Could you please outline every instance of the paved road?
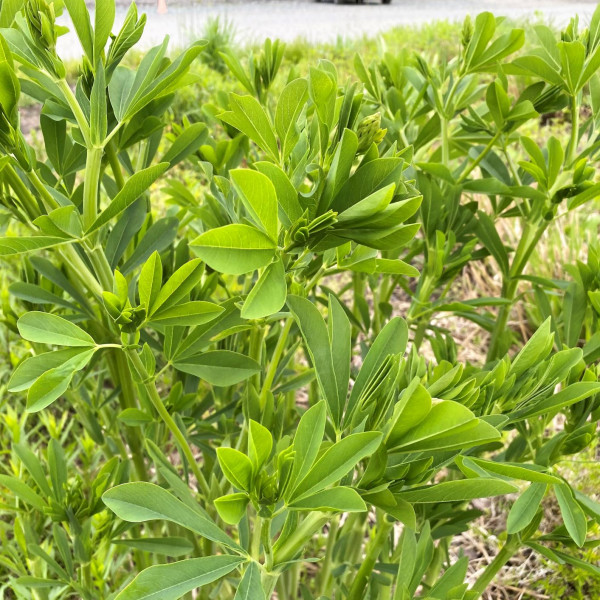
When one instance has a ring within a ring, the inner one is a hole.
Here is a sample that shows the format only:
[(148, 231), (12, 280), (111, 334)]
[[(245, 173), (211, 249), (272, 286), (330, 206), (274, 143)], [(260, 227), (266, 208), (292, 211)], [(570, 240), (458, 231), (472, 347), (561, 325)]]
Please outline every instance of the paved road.
[[(142, 4), (141, 9), (148, 13), (148, 22), (140, 45), (150, 47), (160, 43), (166, 34), (170, 35), (172, 46), (182, 46), (200, 36), (204, 24), (210, 16), (221, 15), (234, 23), (240, 42), (249, 42), (276, 37), (288, 41), (301, 37), (309, 41), (334, 41), (339, 37), (353, 37), (380, 32), (397, 25), (421, 24), (435, 20), (460, 20), (468, 13), (473, 15), (485, 10), (510, 17), (542, 17), (560, 26), (566, 24), (573, 15), (578, 14), (583, 23), (587, 22), (596, 5), (595, 1), (543, 0), (393, 0), (392, 4), (347, 5), (319, 4), (302, 0), (266, 0), (195, 3), (175, 5), (170, 0), (167, 14), (158, 15), (154, 3)], [(59, 51), (63, 57), (75, 58), (81, 54), (79, 43), (72, 32), (59, 39)], [(123, 6), (118, 6), (116, 22), (119, 26), (127, 9)], [(61, 23), (69, 25), (68, 17), (62, 16)]]

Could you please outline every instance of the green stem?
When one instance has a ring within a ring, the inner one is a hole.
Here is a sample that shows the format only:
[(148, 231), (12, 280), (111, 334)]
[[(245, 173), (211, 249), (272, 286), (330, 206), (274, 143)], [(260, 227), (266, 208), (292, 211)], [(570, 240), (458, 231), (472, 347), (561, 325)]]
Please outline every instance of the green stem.
[(50, 193), (35, 171), (28, 172), (28, 177), (30, 181), (36, 190), (39, 194), (47, 210), (53, 210), (60, 207), (56, 200)]
[(469, 175), (480, 163), (491, 150), (502, 133), (499, 130), (490, 140), (486, 146), (478, 156), (471, 164), (462, 174), (458, 180), (458, 184), (464, 182)]
[(279, 574), (265, 571), (264, 570), (262, 574), (261, 581), (262, 587), (265, 594), (265, 599), (270, 600), (272, 596), (279, 578)]
[(479, 577), (476, 582), (470, 590), (472, 594), (469, 596), (470, 600), (475, 600), (482, 596), (494, 578), (518, 550), (520, 545), (518, 536), (511, 536), (509, 535), (505, 544), (498, 554)]
[(55, 82), (62, 92), (75, 117), (77, 123), (80, 129), (87, 147), (91, 147), (90, 128), (87, 119), (81, 108), (68, 83), (65, 79), (60, 79)]
[(97, 246), (90, 250), (88, 254), (98, 278), (105, 291), (111, 291), (113, 286), (113, 273), (102, 247)]
[(265, 568), (270, 572), (273, 568), (273, 555), (271, 533), (271, 519), (263, 519), (261, 530), (261, 539), (264, 551), (265, 557)]
[(98, 193), (102, 160), (103, 152), (102, 148), (93, 147), (88, 149), (87, 154), (85, 173), (83, 197), (83, 223), (86, 230), (94, 223), (98, 213)]
[(274, 555), (274, 564), (279, 564), (291, 560), (304, 548), (306, 544), (325, 524), (329, 519), (328, 515), (316, 511), (310, 513), (276, 551)]
[(19, 176), (12, 165), (6, 165), (3, 171), (7, 182), (21, 201), (29, 216), (32, 220), (40, 215), (40, 211), (35, 198)]
[(320, 596), (329, 596), (332, 567), (333, 567), (333, 553), (337, 539), (337, 535), (339, 528), (339, 515), (337, 515), (332, 518), (327, 536), (327, 542), (326, 551), (320, 574)]
[(110, 166), (117, 185), (119, 189), (122, 189), (124, 185), (124, 179), (121, 167), (115, 147), (114, 143), (111, 140), (106, 146), (106, 151)]
[[(120, 349), (115, 351), (111, 351), (113, 367), (120, 390), (121, 409), (136, 408), (135, 393), (133, 383), (127, 364), (125, 356)], [(126, 427), (126, 439), (131, 451), (132, 460), (134, 464), (137, 476), (140, 481), (148, 481), (148, 475), (143, 455), (143, 436), (140, 429), (135, 427)]]
[(449, 132), (448, 128), (449, 124), (447, 119), (443, 115), (440, 117), (441, 135), (441, 140), (442, 162), (445, 166), (449, 166), (450, 155), (449, 136)]
[(347, 600), (363, 600), (365, 591), (376, 562), (387, 539), (389, 534), (393, 527), (393, 522), (388, 521), (384, 514), (378, 514), (378, 529), (376, 534), (369, 544), (366, 555), (363, 560), (350, 589)]
[(258, 563), (260, 560), (261, 553), (260, 550), (261, 546), (262, 530), (264, 522), (261, 516), (257, 514), (253, 526), (253, 531), (251, 544), (250, 549), (250, 554)]
[(261, 408), (265, 405), (266, 397), (272, 386), (277, 370), (280, 361), (286, 346), (288, 336), (294, 321), (292, 318), (288, 318), (280, 334), (264, 379), (260, 395)]
[(96, 297), (101, 297), (103, 289), (98, 281), (81, 258), (73, 246), (69, 245), (65, 245), (57, 251), (65, 258), (66, 262), (76, 277), (81, 280), (88, 290), (90, 290)]
[(544, 221), (534, 229), (529, 223), (525, 224), (519, 243), (517, 247), (509, 273), (505, 278), (503, 285), (502, 297), (511, 301), (511, 304), (502, 305), (499, 311), (492, 333), (486, 361), (488, 362), (498, 358), (501, 350), (501, 346), (500, 342), (506, 328), (512, 307), (512, 302), (515, 298), (518, 287), (518, 279), (522, 274), (535, 247), (548, 226), (548, 222)]
[(149, 375), (136, 350), (134, 347), (128, 347), (127, 352), (128, 356), (144, 387), (153, 406), (171, 433), (175, 438), (189, 465), (196, 478), (202, 493), (206, 498), (210, 498), (210, 488), (204, 475), (198, 465), (187, 440), (165, 407), (156, 389), (153, 377)]
[[(262, 362), (262, 351), (264, 335), (265, 332), (263, 326), (258, 325), (251, 331), (249, 342), (249, 356), (261, 365)], [(247, 382), (253, 386), (258, 391), (260, 384), (260, 373), (252, 376)]]
[(577, 93), (571, 96), (570, 102), (571, 124), (571, 131), (567, 157), (565, 164), (568, 166), (572, 165), (575, 159), (577, 149), (579, 133), (579, 108), (577, 100)]

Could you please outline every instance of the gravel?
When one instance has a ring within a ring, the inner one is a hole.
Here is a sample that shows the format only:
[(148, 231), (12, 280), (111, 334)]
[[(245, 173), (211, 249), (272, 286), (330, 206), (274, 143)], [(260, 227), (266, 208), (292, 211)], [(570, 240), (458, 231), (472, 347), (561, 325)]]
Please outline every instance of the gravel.
[[(141, 42), (142, 47), (148, 48), (160, 43), (167, 34), (171, 37), (171, 45), (180, 47), (199, 37), (208, 17), (220, 15), (234, 23), (238, 40), (248, 43), (276, 37), (286, 41), (303, 38), (310, 42), (332, 42), (339, 38), (354, 38), (367, 34), (372, 35), (398, 25), (419, 25), (436, 20), (460, 21), (467, 14), (474, 15), (486, 9), (511, 18), (540, 17), (562, 27), (576, 13), (585, 24), (596, 6), (595, 1), (540, 0), (393, 0), (391, 5), (372, 3), (361, 5), (340, 5), (293, 0), (259, 0), (248, 2), (233, 1), (219, 2), (186, 2), (175, 4), (167, 0), (168, 10), (166, 14), (157, 14), (156, 2), (140, 2), (140, 9), (148, 13), (148, 21)], [(79, 42), (72, 31), (59, 39), (59, 54), (66, 58), (75, 58), (81, 55)], [(119, 3), (115, 24), (120, 27), (126, 11), (126, 5)], [(66, 14), (59, 19), (62, 24), (71, 25)]]

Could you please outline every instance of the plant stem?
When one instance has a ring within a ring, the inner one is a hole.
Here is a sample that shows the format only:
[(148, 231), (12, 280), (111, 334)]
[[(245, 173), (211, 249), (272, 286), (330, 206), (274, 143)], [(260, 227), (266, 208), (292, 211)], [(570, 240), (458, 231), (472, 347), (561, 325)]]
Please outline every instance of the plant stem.
[(103, 152), (102, 148), (93, 147), (88, 149), (87, 154), (85, 173), (83, 197), (83, 218), (84, 228), (87, 229), (92, 225), (96, 218), (98, 213), (98, 192)]
[(3, 172), (9, 185), (10, 185), (21, 201), (29, 216), (32, 220), (41, 214), (36, 199), (24, 183), (12, 165), (6, 165), (3, 170)]
[(86, 117), (81, 108), (79, 103), (75, 97), (68, 83), (65, 79), (60, 79), (55, 82), (62, 92), (75, 117), (77, 123), (80, 129), (85, 142), (88, 147), (91, 145), (90, 138), (90, 128)]
[(53, 210), (60, 207), (55, 198), (49, 192), (44, 184), (35, 171), (30, 171), (28, 174), (28, 178), (39, 194), (47, 210)]
[(389, 534), (393, 527), (393, 522), (388, 521), (384, 513), (378, 513), (378, 529), (376, 534), (369, 544), (366, 555), (363, 560), (350, 589), (347, 600), (363, 600), (365, 591), (376, 562), (387, 539)]
[(441, 115), (440, 118), (441, 134), (441, 138), (442, 164), (448, 167), (450, 158), (448, 125), (449, 125), (448, 121), (444, 115)]
[(263, 407), (268, 393), (271, 389), (277, 370), (280, 361), (286, 346), (288, 335), (294, 322), (292, 318), (288, 318), (280, 334), (264, 379), (260, 395), (260, 399), (261, 407)]
[[(127, 366), (126, 358), (120, 349), (116, 351), (111, 351), (111, 355), (113, 367), (120, 390), (121, 409), (137, 407), (134, 396), (134, 390), (131, 375)], [(136, 473), (140, 481), (148, 481), (148, 476), (146, 466), (143, 456), (143, 437), (139, 428), (134, 428), (126, 427), (125, 435), (130, 448), (133, 462), (135, 467)]]
[(518, 279), (522, 274), (526, 266), (530, 256), (548, 225), (548, 221), (543, 221), (537, 228), (533, 229), (529, 223), (525, 224), (519, 243), (517, 247), (509, 273), (505, 278), (503, 285), (502, 297), (511, 301), (511, 304), (502, 305), (499, 311), (492, 333), (486, 361), (489, 362), (498, 358), (501, 350), (501, 339), (506, 327), (518, 287)]
[(121, 167), (115, 147), (112, 141), (106, 145), (106, 152), (113, 174), (116, 183), (119, 189), (122, 189), (124, 185), (124, 179)]
[(253, 528), (251, 544), (250, 549), (250, 555), (258, 562), (261, 554), (260, 551), (262, 534), (263, 520), (261, 516), (257, 514), (253, 524)]
[(468, 176), (480, 163), (491, 150), (501, 134), (499, 130), (490, 140), (486, 146), (482, 151), (466, 170), (462, 174), (458, 179), (458, 183), (464, 182)]
[(190, 467), (196, 478), (202, 493), (206, 498), (210, 498), (210, 488), (205, 477), (199, 467), (187, 440), (165, 407), (159, 395), (154, 382), (154, 378), (149, 375), (138, 354), (134, 347), (129, 347), (127, 353), (129, 358), (144, 386), (151, 402), (165, 424), (177, 441)]
[(325, 523), (329, 520), (329, 516), (321, 512), (314, 511), (310, 513), (276, 551), (274, 557), (274, 564), (278, 564), (293, 559), (295, 555), (301, 551), (309, 540), (311, 540), (315, 533), (321, 530)]
[(509, 535), (505, 544), (498, 554), (479, 577), (471, 589), (470, 600), (475, 600), (480, 597), (485, 591), (496, 575), (501, 570), (517, 551), (520, 545), (519, 539), (517, 535), (511, 536)]
[(274, 573), (263, 571), (261, 579), (261, 584), (267, 600), (270, 600), (272, 596), (279, 577), (279, 573)]
[(330, 587), (331, 573), (333, 565), (333, 553), (339, 527), (339, 515), (332, 517), (332, 518), (327, 536), (327, 542), (326, 551), (320, 574), (320, 579), (319, 592), (321, 596), (328, 596)]
[(574, 161), (577, 149), (579, 133), (579, 108), (577, 100), (577, 94), (573, 94), (570, 100), (571, 128), (570, 141), (569, 141), (567, 157), (565, 162), (566, 166), (570, 166)]

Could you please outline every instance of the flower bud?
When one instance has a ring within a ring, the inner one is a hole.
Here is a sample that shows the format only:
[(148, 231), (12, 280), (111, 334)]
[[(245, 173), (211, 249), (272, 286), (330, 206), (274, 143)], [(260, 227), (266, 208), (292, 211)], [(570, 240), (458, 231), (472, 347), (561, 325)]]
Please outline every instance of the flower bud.
[(466, 49), (471, 41), (473, 33), (473, 26), (472, 21), (470, 15), (467, 15), (464, 22), (461, 37), (461, 43), (463, 48)]
[(372, 144), (381, 142), (385, 136), (387, 130), (380, 128), (381, 122), (381, 114), (378, 112), (363, 119), (359, 124), (357, 129), (358, 143), (357, 153), (361, 154), (365, 153), (370, 148)]

